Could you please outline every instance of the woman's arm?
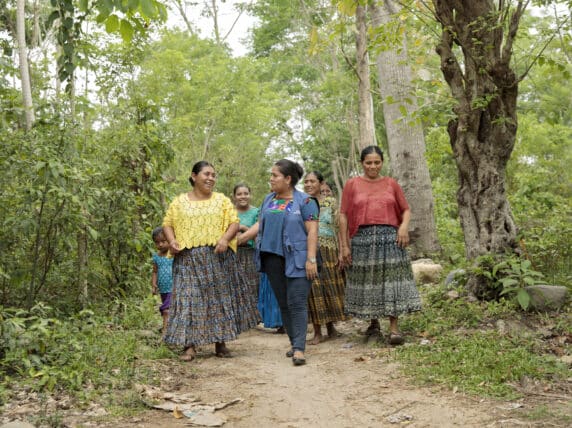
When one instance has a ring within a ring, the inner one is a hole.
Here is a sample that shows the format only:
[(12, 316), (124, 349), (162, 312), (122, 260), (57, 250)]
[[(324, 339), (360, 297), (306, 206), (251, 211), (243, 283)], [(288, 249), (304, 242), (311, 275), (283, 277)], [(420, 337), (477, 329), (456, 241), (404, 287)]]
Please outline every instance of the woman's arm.
[(351, 252), (349, 240), (348, 226), (348, 222), (347, 217), (345, 213), (339, 213), (339, 254), (338, 259), (341, 267), (349, 266), (352, 262), (351, 257)]
[(221, 253), (225, 252), (228, 248), (229, 242), (234, 238), (237, 233), (239, 229), (239, 223), (237, 222), (235, 223), (231, 223), (228, 227), (226, 231), (218, 241), (215, 247), (215, 253)]
[(306, 221), (305, 225), (307, 232), (307, 259), (305, 267), (306, 269), (306, 275), (309, 280), (312, 280), (317, 277), (318, 270), (317, 269), (317, 254), (318, 234), (318, 230), (319, 222), (314, 220), (310, 221)]
[(250, 240), (255, 238), (258, 233), (259, 229), (259, 222), (257, 222), (252, 226), (245, 232), (241, 234), (238, 238), (238, 243), (239, 245), (243, 245)]
[(411, 214), (410, 209), (406, 209), (402, 214), (402, 222), (398, 229), (397, 238), (397, 242), (400, 247), (404, 248), (408, 246), (409, 242), (409, 235), (408, 230), (410, 219)]
[(174, 255), (180, 252), (179, 244), (178, 243), (175, 236), (174, 229), (170, 226), (163, 226), (163, 232), (169, 244), (170, 253)]

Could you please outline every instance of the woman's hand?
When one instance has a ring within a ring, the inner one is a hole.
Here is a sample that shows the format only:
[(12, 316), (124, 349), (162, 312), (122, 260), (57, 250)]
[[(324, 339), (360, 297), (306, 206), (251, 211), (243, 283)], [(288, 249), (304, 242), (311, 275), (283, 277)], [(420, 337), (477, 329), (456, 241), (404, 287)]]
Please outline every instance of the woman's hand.
[(307, 260), (305, 265), (306, 275), (308, 280), (314, 280), (318, 275), (317, 267), (317, 263), (313, 263)]
[(409, 243), (409, 236), (408, 229), (407, 225), (403, 224), (399, 227), (397, 234), (397, 245), (403, 248), (407, 247)]
[(339, 248), (338, 263), (341, 269), (351, 265), (352, 263), (351, 251), (349, 247), (345, 246), (343, 246)]
[(230, 242), (223, 237), (221, 237), (216, 244), (214, 252), (217, 254), (223, 253), (227, 251), (229, 243)]
[(169, 251), (174, 255), (179, 253), (180, 252), (179, 243), (175, 240), (173, 240), (169, 242)]

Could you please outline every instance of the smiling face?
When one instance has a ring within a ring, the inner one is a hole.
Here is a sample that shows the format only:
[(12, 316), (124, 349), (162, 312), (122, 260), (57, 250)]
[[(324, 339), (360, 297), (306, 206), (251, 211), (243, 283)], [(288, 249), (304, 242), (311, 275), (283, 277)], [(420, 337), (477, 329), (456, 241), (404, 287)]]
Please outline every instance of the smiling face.
[(212, 166), (205, 166), (197, 173), (192, 173), (192, 178), (194, 182), (194, 188), (199, 191), (203, 193), (211, 193), (216, 183), (216, 172)]
[(304, 180), (304, 191), (310, 195), (311, 196), (315, 197), (319, 197), (320, 195), (321, 189), (321, 185), (318, 179), (315, 174), (311, 173), (307, 174)]
[(279, 195), (289, 192), (290, 188), (291, 178), (290, 176), (287, 177), (282, 174), (278, 166), (274, 165), (271, 170), (270, 185), (272, 191)]
[(369, 179), (378, 179), (383, 163), (380, 155), (376, 153), (367, 154), (362, 162), (362, 166), (364, 173), (365, 177)]
[(235, 206), (240, 209), (245, 209), (249, 207), (250, 206), (251, 196), (250, 192), (248, 188), (244, 186), (240, 186), (242, 187), (238, 187), (234, 193), (234, 196)]

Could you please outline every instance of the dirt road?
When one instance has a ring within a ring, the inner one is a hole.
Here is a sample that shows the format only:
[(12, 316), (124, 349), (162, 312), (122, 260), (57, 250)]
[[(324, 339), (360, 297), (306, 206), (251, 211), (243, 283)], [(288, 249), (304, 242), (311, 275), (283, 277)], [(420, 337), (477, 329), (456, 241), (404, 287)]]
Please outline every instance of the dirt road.
[[(237, 341), (227, 344), (235, 357), (228, 359), (215, 358), (212, 347), (201, 348), (197, 359), (189, 364), (170, 360), (164, 362), (169, 373), (161, 386), (162, 390), (180, 394), (189, 393), (204, 403), (227, 402), (237, 398), (243, 400), (219, 411), (226, 419), (225, 427), (343, 428), (399, 426), (422, 427), (489, 427), (542, 426), (518, 419), (509, 403), (481, 400), (443, 389), (420, 387), (402, 375), (392, 356), (393, 348), (369, 346), (357, 332), (365, 329), (366, 325), (360, 321), (353, 320), (339, 325), (342, 337), (306, 348), (307, 365), (295, 368), (285, 355), (288, 345), (286, 336), (274, 334), (272, 330), (258, 328), (245, 333)], [(172, 412), (149, 411), (135, 421), (124, 421), (126, 426), (163, 427), (190, 426), (187, 418), (175, 419)]]

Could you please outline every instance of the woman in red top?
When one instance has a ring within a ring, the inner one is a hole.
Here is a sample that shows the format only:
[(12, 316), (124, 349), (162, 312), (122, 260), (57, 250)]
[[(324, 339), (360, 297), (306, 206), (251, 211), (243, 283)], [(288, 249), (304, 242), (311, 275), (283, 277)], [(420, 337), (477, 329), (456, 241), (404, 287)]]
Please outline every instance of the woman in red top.
[(379, 317), (389, 317), (390, 325), (389, 343), (396, 345), (402, 344), (404, 340), (398, 328), (398, 319), (400, 315), (420, 310), (421, 306), (420, 296), (415, 285), (409, 256), (405, 248), (409, 243), (408, 227), (410, 219), (410, 209), (401, 187), (393, 178), (380, 176), (383, 160), (383, 152), (376, 146), (369, 146), (362, 150), (360, 158), (364, 174), (347, 181), (343, 190), (340, 214), (340, 262), (348, 268), (346, 280), (345, 309), (347, 314), (359, 318), (372, 320), (365, 334), (378, 335), (380, 331)]

